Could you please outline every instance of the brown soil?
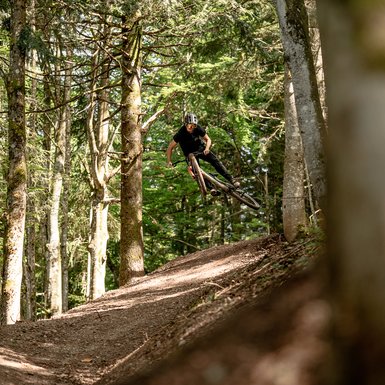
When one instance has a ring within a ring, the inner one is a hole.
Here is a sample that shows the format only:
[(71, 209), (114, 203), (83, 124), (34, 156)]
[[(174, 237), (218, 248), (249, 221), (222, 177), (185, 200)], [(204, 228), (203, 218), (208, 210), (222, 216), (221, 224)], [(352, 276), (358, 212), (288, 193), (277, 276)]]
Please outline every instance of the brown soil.
[(23, 322), (0, 328), (0, 385), (7, 385), (77, 385), (144, 384), (161, 385), (249, 384), (306, 385), (315, 384), (315, 371), (328, 349), (323, 339), (328, 319), (328, 307), (320, 298), (320, 284), (310, 273), (303, 274), (312, 266), (317, 247), (310, 239), (289, 245), (278, 235), (268, 237), (217, 247), (178, 258), (152, 273), (118, 290), (109, 292), (101, 298), (72, 310), (58, 318), (33, 323)]

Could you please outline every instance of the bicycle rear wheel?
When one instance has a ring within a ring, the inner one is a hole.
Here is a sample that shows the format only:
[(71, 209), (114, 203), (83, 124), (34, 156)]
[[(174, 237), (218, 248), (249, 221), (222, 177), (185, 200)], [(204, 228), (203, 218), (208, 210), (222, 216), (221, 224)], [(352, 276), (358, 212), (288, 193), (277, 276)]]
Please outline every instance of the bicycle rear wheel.
[(259, 210), (260, 206), (251, 196), (241, 190), (235, 190), (234, 187), (226, 183), (219, 180), (215, 177), (203, 171), (203, 176), (215, 186), (224, 192), (232, 196), (249, 207), (255, 210)]
[(234, 197), (241, 202), (245, 204), (249, 207), (255, 210), (257, 210), (261, 207), (260, 206), (251, 196), (244, 192), (243, 191), (230, 189), (228, 192), (228, 194)]
[(200, 167), (197, 160), (193, 154), (189, 154), (189, 158), (193, 172), (195, 176), (201, 193), (204, 198), (207, 194), (207, 190), (203, 175)]

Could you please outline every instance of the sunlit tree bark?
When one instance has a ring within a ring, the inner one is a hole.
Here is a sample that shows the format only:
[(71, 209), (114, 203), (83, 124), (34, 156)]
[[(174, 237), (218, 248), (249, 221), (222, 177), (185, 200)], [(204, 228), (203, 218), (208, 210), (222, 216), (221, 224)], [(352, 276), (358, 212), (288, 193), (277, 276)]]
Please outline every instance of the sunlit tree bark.
[(124, 285), (132, 279), (144, 275), (144, 253), (142, 219), (142, 153), (141, 130), (141, 27), (140, 14), (138, 13), (131, 20), (132, 26), (127, 26), (128, 19), (124, 21), (122, 63), (122, 91), (121, 112), (122, 152), (121, 171), (122, 175), (121, 188), (121, 229), (120, 252), (121, 259), (120, 272), (120, 285)]
[[(24, 261), (23, 276), (25, 287), (25, 308), (24, 317), (28, 320), (35, 320), (36, 314), (36, 251), (37, 236), (36, 217), (36, 203), (34, 199), (29, 196), (27, 202), (26, 229), (25, 234), (26, 238), (25, 243), (25, 256)], [(36, 135), (37, 117), (35, 113), (29, 115), (27, 126), (27, 143), (34, 140)], [(29, 110), (36, 111), (37, 101), (37, 78), (31, 79)], [(31, 50), (27, 63), (27, 70), (32, 73), (36, 73), (37, 63), (37, 55), (36, 50)], [(35, 17), (35, 0), (31, 0), (29, 8), (31, 30), (36, 32)], [(35, 150), (30, 143), (29, 143), (27, 157), (27, 163), (29, 164), (34, 155)], [(34, 187), (34, 182), (33, 177), (29, 171), (28, 176), (28, 184), (27, 191)]]
[(69, 220), (69, 215), (70, 209), (69, 205), (70, 187), (71, 153), (71, 135), (72, 113), (69, 101), (71, 97), (72, 83), (72, 70), (70, 65), (72, 58), (72, 50), (67, 47), (66, 52), (67, 62), (65, 72), (64, 91), (63, 91), (65, 106), (65, 144), (66, 142), (65, 151), (64, 174), (63, 184), (62, 213), (62, 219), (60, 227), (61, 247), (60, 251), (61, 255), (62, 271), (62, 312), (68, 311), (69, 280), (68, 263), (69, 263), (68, 248)]
[(296, 238), (300, 230), (306, 227), (307, 223), (305, 208), (305, 197), (304, 182), (305, 178), (303, 149), (301, 136), (299, 130), (293, 89), (290, 74), (286, 67), (285, 80), (285, 159), (284, 164), (283, 199), (283, 225), (285, 238), (290, 242)]
[(326, 95), (324, 73), (322, 51), (318, 22), (316, 4), (316, 0), (305, 0), (305, 3), (308, 16), (309, 26), (309, 35), (315, 69), (320, 101), (324, 119), (326, 122), (327, 116), (326, 99)]
[(62, 192), (64, 172), (66, 144), (66, 114), (65, 109), (63, 109), (56, 127), (55, 140), (55, 157), (53, 169), (51, 196), (51, 202), (49, 222), (49, 243), (47, 244), (48, 252), (48, 264), (47, 268), (48, 282), (48, 305), (52, 315), (59, 314), (62, 312), (62, 266), (60, 248), (60, 207)]
[(298, 123), (301, 134), (305, 157), (315, 198), (319, 206), (323, 209), (325, 208), (326, 196), (325, 153), (324, 145), (325, 137), (325, 126), (321, 108), (314, 65), (309, 36), (306, 7), (305, 9), (304, 0), (275, 0), (281, 32), (282, 41), (285, 57), (291, 73), (297, 110)]
[[(91, 100), (91, 109), (87, 125), (91, 156), (90, 170), (92, 190), (90, 237), (88, 248), (90, 254), (89, 291), (88, 297), (92, 299), (100, 297), (105, 291), (105, 274), (106, 270), (108, 231), (108, 192), (107, 188), (108, 180), (108, 169), (109, 157), (108, 153), (109, 145), (109, 125), (108, 92), (106, 89), (109, 81), (109, 62), (101, 66), (102, 72), (100, 83), (102, 89), (97, 98), (97, 93), (93, 89)], [(101, 62), (106, 62), (107, 56), (99, 53), (99, 58), (101, 58)], [(94, 123), (94, 110), (97, 106), (98, 112), (98, 117)], [(95, 78), (99, 74), (95, 66), (93, 69)], [(95, 81), (93, 86), (96, 87)]]
[[(70, 97), (70, 87), (68, 81), (68, 66), (63, 64), (66, 57), (65, 48), (59, 36), (56, 42), (56, 54), (58, 59), (55, 66), (54, 79), (54, 85), (55, 105), (59, 106), (55, 127), (54, 142), (55, 149), (53, 163), (51, 186), (51, 197), (49, 215), (49, 241), (47, 245), (48, 254), (47, 267), (47, 301), (49, 310), (51, 315), (60, 314), (63, 306), (62, 264), (62, 258), (61, 249), (63, 245), (61, 243), (61, 215), (63, 212), (62, 200), (63, 188), (63, 183), (65, 176), (65, 167), (68, 142), (67, 141), (68, 137), (67, 133), (71, 118), (70, 111), (67, 104)], [(62, 78), (66, 79), (63, 84), (59, 81)]]
[(25, 69), (26, 43), (23, 36), (26, 26), (26, 2), (22, 0), (13, 0), (11, 4), (11, 23), (9, 72), (6, 81), (8, 100), (9, 125), (8, 130), (8, 154), (9, 160), (7, 180), (7, 200), (6, 223), (4, 247), (4, 257), (2, 281), (1, 310), (1, 323), (8, 324), (15, 323), (20, 317), (21, 286), (22, 280), (22, 264), (26, 207), (27, 168), (26, 161), (25, 97)]

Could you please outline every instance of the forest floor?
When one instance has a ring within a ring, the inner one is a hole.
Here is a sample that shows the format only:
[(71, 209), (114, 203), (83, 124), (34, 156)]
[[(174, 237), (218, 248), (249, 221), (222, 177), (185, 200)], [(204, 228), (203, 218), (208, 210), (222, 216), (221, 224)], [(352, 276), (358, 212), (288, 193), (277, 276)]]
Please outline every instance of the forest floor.
[(328, 307), (321, 298), (321, 284), (313, 273), (320, 247), (313, 239), (305, 239), (289, 245), (280, 234), (216, 247), (177, 258), (153, 272), (120, 289), (108, 292), (103, 297), (76, 308), (57, 318), (35, 322), (19, 322), (14, 325), (0, 327), (0, 385), (90, 385), (130, 384), (175, 385), (213, 384), (304, 385), (315, 384), (316, 371), (328, 349), (324, 339), (329, 316)]

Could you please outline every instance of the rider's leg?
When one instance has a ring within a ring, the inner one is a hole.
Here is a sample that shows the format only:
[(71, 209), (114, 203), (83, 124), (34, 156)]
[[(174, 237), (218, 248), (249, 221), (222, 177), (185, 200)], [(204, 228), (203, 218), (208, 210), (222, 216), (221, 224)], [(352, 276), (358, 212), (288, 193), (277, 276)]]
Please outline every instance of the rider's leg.
[(199, 156), (202, 159), (206, 161), (212, 165), (218, 173), (231, 183), (236, 187), (239, 187), (239, 182), (235, 181), (228, 171), (222, 163), (216, 156), (215, 154), (210, 151), (209, 154), (205, 155), (203, 154)]

